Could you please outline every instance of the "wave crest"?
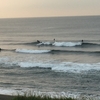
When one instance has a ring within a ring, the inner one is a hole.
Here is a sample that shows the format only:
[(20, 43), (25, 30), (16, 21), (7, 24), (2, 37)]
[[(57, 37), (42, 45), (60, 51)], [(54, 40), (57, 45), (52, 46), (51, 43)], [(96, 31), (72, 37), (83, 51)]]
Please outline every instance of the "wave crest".
[(82, 42), (55, 42), (51, 45), (56, 46), (62, 46), (67, 47), (67, 46), (71, 47), (74, 46), (78, 46), (82, 45)]
[(78, 46), (82, 45), (82, 42), (51, 42), (53, 43), (49, 42), (40, 42), (42, 43), (38, 43), (37, 46), (43, 46), (41, 45), (48, 46), (52, 46), (50, 45), (54, 46), (65, 47), (69, 47), (67, 46), (71, 47), (74, 46)]
[(19, 53), (47, 53), (51, 51), (49, 50), (34, 50), (22, 49), (16, 49), (15, 51)]

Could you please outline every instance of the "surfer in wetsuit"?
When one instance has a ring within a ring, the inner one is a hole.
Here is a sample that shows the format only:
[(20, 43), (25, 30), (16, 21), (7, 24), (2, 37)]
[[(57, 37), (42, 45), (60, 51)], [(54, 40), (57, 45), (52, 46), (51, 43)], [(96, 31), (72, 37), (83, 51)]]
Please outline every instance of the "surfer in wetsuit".
[(55, 43), (55, 38), (54, 41)]
[(50, 43), (50, 45), (53, 45), (55, 42), (56, 41), (54, 37), (53, 42)]
[(81, 44), (83, 44), (83, 40), (81, 40)]
[(37, 43), (41, 43), (38, 39), (37, 42)]

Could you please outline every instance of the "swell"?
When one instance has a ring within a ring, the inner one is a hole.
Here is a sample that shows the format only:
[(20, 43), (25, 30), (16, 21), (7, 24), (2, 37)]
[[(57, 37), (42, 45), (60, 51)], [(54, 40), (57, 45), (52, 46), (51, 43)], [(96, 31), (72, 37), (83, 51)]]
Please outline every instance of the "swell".
[(42, 43), (34, 42), (28, 43), (24, 43), (24, 45), (29, 45), (42, 46), (47, 46), (60, 47), (80, 47), (85, 46), (83, 47), (87, 46), (86, 47), (88, 46), (89, 47), (93, 46), (91, 47), (95, 46), (93, 47), (98, 46), (100, 47), (100, 44), (96, 43), (89, 42), (91, 43), (85, 42), (51, 42), (47, 41), (49, 42), (40, 42)]
[(99, 57), (100, 51), (82, 51), (68, 50), (34, 50), (20, 49), (16, 49), (15, 52), (19, 53), (23, 53), (36, 54), (64, 54), (62, 53), (67, 54), (73, 54), (71, 53), (76, 54), (98, 54)]
[(100, 44), (96, 43), (84, 43), (81, 45), (88, 46), (100, 46)]
[(61, 47), (75, 47), (79, 46), (77, 47), (85, 46), (89, 46), (87, 47), (94, 46), (100, 46), (100, 45), (97, 41), (97, 43), (91, 42), (83, 42), (85, 41), (81, 42), (83, 41), (77, 42), (63, 42), (65, 41), (61, 42), (51, 42), (47, 41), (43, 42), (37, 42), (36, 40), (36, 42), (22, 43), (11, 43), (8, 45), (27, 45), (40, 46), (48, 46)]
[(4, 49), (0, 48), (0, 51), (15, 51), (17, 49)]
[(78, 54), (85, 53), (100, 53), (100, 51), (80, 51), (68, 50), (51, 50), (51, 53), (80, 53)]
[(0, 51), (9, 51), (17, 53), (23, 53), (36, 54), (42, 54), (46, 53), (53, 54), (65, 53), (65, 54), (69, 53), (73, 53), (77, 54), (75, 53), (80, 54), (84, 54), (82, 53), (86, 54), (84, 53), (89, 54), (100, 54), (100, 51), (83, 51), (79, 50), (81, 51), (75, 50), (53, 50), (55, 49), (49, 50), (36, 50), (30, 49), (32, 50), (26, 49), (1, 49)]

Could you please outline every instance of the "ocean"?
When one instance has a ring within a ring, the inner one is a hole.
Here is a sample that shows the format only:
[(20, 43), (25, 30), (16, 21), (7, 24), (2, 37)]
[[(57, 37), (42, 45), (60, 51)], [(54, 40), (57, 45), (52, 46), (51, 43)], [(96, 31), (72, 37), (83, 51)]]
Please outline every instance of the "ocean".
[(30, 91), (34, 91), (31, 93), (38, 94), (44, 94), (54, 96), (70, 96), (77, 97), (81, 95), (92, 96), (100, 96), (100, 16), (77, 16), (75, 17), (53, 17), (31, 18), (16, 18), (0, 19), (0, 49), (1, 47), (0, 54), (0, 94), (8, 94), (10, 95), (20, 93), (24, 93)]

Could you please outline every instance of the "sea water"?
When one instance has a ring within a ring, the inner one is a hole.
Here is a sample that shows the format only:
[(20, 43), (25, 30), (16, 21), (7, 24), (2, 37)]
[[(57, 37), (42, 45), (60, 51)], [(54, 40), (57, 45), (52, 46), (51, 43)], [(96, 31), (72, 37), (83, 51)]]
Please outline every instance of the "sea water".
[(80, 17), (52, 17), (44, 18), (46, 17), (40, 18), (18, 18), (0, 19), (0, 46), (1, 50), (0, 55), (0, 93), (3, 94), (13, 94), (19, 92), (33, 91), (33, 93), (37, 93), (39, 94), (40, 92), (46, 94), (62, 96), (66, 96), (70, 95), (72, 96), (87, 95), (96, 95), (94, 96), (100, 95), (100, 16), (82, 16)]

